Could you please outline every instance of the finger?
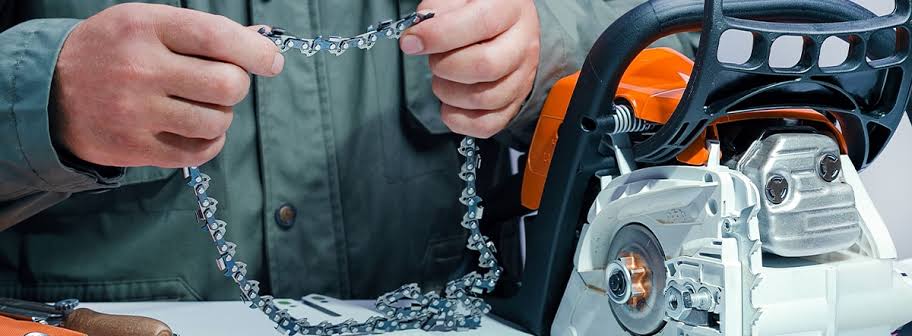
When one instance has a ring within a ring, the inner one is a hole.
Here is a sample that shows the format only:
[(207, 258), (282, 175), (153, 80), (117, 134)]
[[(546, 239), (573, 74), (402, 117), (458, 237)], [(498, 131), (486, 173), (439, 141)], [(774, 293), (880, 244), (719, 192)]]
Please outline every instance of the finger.
[(247, 96), (250, 86), (250, 78), (248, 73), (237, 65), (222, 62), (206, 60), (188, 56), (172, 54), (164, 69), (163, 89), (167, 95), (179, 97), (198, 102), (214, 104), (224, 106), (235, 106)]
[(520, 29), (511, 29), (503, 34), (491, 40), (472, 45), (448, 52), (429, 56), (430, 67), (434, 75), (452, 81), (467, 84), (495, 81), (517, 70), (525, 57), (532, 57), (527, 53), (528, 45), (516, 45), (517, 41), (523, 41), (521, 37), (523, 33)]
[(204, 139), (187, 138), (179, 135), (165, 132), (162, 132), (154, 135), (154, 140), (148, 151), (154, 154), (153, 165), (164, 168), (179, 168), (191, 166), (200, 166), (217, 156), (224, 146), (226, 139), (225, 135), (210, 140)]
[(473, 84), (465, 84), (451, 81), (435, 76), (432, 80), (432, 89), (436, 96), (444, 103), (458, 108), (470, 110), (494, 110), (504, 108), (515, 101), (525, 97), (530, 90), (533, 79), (534, 73), (531, 69), (524, 68), (509, 75), (497, 81)]
[(282, 69), (284, 65), (284, 58), (275, 44), (255, 31), (241, 25), (225, 17), (192, 10), (175, 8), (164, 12), (156, 20), (156, 30), (160, 39), (166, 47), (177, 53), (215, 59), (235, 64), (254, 74), (268, 76), (277, 75)]
[(489, 111), (470, 110), (462, 109), (448, 105), (442, 105), (441, 110), (441, 116), (443, 121), (452, 131), (456, 133), (479, 138), (490, 138), (505, 128), (516, 114), (521, 106), (521, 101), (517, 101), (505, 108)]
[(154, 100), (150, 115), (149, 125), (155, 132), (166, 132), (188, 138), (214, 140), (226, 133), (233, 119), (233, 113), (230, 107), (189, 101), (175, 97), (161, 97), (160, 99)]
[(502, 33), (511, 27), (519, 20), (522, 9), (517, 2), (509, 1), (473, 1), (467, 3), (463, 6), (440, 15), (435, 16), (433, 24), (419, 24), (407, 30), (401, 39), (400, 45), (403, 51), (409, 54), (429, 54), (445, 52), (490, 39)]

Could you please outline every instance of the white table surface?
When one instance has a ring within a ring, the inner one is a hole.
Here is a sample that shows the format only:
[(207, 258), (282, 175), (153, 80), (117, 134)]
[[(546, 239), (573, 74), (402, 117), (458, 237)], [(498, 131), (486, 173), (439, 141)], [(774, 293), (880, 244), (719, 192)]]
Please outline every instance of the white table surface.
[[(182, 336), (214, 335), (231, 336), (277, 335), (271, 322), (260, 312), (249, 308), (240, 302), (149, 302), (127, 303), (85, 303), (79, 306), (105, 313), (147, 316), (161, 320), (170, 326), (172, 330)], [(305, 317), (312, 323), (318, 323), (325, 320), (335, 323), (351, 318), (361, 321), (377, 313), (372, 308), (372, 301), (339, 301), (332, 299), (325, 300), (318, 296), (311, 295), (304, 299), (315, 302), (314, 298), (324, 303), (318, 305), (338, 313), (342, 317), (332, 317), (320, 311), (301, 304), (293, 304), (289, 310), (294, 317)], [(399, 336), (425, 336), (431, 334), (440, 334), (464, 336), (511, 336), (530, 335), (508, 326), (491, 315), (483, 320), (481, 328), (458, 333), (427, 333), (419, 330), (403, 331), (392, 334)], [(901, 261), (897, 266), (901, 271), (912, 273), (912, 259)]]
[[(240, 302), (153, 302), (131, 303), (83, 303), (79, 307), (92, 309), (103, 313), (137, 315), (159, 319), (169, 325), (173, 331), (181, 336), (217, 335), (222, 336), (244, 336), (277, 335), (273, 325), (261, 312), (251, 309)], [(509, 336), (530, 335), (511, 328), (500, 322), (496, 318), (486, 317), (482, 322), (482, 328), (458, 333), (458, 336)], [(374, 312), (368, 308), (372, 305), (372, 301), (346, 301), (350, 309), (357, 310), (357, 313), (331, 308), (345, 316), (340, 319), (363, 317), (365, 313), (370, 315)], [(316, 310), (301, 306), (292, 314), (297, 317), (308, 317), (309, 322), (316, 323), (333, 318)], [(412, 330), (390, 333), (399, 336), (440, 334), (455, 335), (452, 333), (430, 333)]]

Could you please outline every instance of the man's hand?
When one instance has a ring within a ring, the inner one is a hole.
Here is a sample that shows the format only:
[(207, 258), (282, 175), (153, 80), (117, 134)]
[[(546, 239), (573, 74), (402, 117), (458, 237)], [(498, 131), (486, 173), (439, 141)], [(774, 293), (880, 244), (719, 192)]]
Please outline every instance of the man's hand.
[(433, 75), (433, 91), (443, 104), (441, 110), (442, 119), (454, 132), (477, 137), (487, 138), (504, 129), (517, 113), (532, 89), (539, 61), (540, 30), (537, 12), (533, 0), (425, 0), (419, 5), (418, 12), (432, 12), (436, 14), (432, 20), (408, 29), (401, 38), (400, 45), (404, 52), (415, 55), (428, 55)]
[(51, 119), (52, 136), (80, 159), (100, 165), (126, 167), (146, 165), (173, 168), (201, 164), (213, 158), (224, 146), (226, 132), (232, 120), (232, 106), (240, 102), (248, 93), (250, 82), (249, 73), (273, 77), (282, 70), (284, 59), (274, 44), (253, 30), (220, 16), (162, 5), (127, 4), (112, 7), (88, 19), (77, 26), (65, 42), (56, 66), (54, 86), (57, 109)]

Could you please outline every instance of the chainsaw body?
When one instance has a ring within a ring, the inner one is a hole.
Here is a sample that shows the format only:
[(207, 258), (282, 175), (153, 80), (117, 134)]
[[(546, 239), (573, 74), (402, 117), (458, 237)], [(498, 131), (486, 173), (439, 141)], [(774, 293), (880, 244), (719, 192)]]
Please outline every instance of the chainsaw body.
[[(892, 242), (886, 232), (851, 165), (844, 165), (845, 185), (854, 189), (855, 209), (866, 222), (859, 226), (867, 232), (858, 235), (858, 246), (864, 245), (871, 250), (839, 249), (843, 242), (832, 242), (824, 235), (801, 237), (809, 246), (837, 250), (820, 254), (811, 251), (807, 257), (784, 257), (765, 252), (760, 216), (766, 202), (750, 177), (720, 164), (700, 167), (655, 167), (638, 170), (609, 181), (591, 209), (574, 260), (574, 271), (570, 278), (550, 334), (559, 335), (890, 335), (912, 319), (912, 311), (897, 307), (912, 307), (912, 282), (892, 259)], [(646, 260), (614, 267), (618, 260), (630, 257)], [(620, 283), (612, 283), (612, 276), (632, 274)], [(630, 298), (615, 301), (613, 291), (626, 296)], [(654, 265), (647, 260), (652, 256), (661, 256)]]
[[(847, 1), (720, 1), (655, 0), (638, 7), (607, 29), (593, 48), (581, 72), (557, 82), (548, 98), (531, 147), (523, 185), (523, 205), (540, 211), (531, 228), (527, 226), (528, 255), (521, 288), (513, 298), (495, 302), (495, 312), (541, 335), (889, 335), (912, 320), (912, 272), (897, 262), (892, 240), (857, 174), (875, 159), (907, 109), (912, 76), (909, 26), (912, 1), (898, 0), (894, 13), (880, 18)], [(740, 64), (723, 63), (718, 56), (721, 35), (730, 30), (746, 31), (754, 38), (752, 56)], [(644, 49), (653, 41), (668, 34), (702, 29), (701, 44), (694, 62), (670, 49)], [(775, 68), (769, 64), (770, 44), (781, 36), (801, 36), (804, 42), (802, 57), (793, 67)], [(818, 63), (822, 41), (835, 36), (849, 43), (849, 54), (841, 65), (823, 66)]]

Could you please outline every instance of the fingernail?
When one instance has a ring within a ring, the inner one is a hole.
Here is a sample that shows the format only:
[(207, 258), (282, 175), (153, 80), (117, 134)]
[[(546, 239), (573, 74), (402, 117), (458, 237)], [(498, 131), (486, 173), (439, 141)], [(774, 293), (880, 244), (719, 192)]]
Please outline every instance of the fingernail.
[(277, 53), (274, 58), (274, 62), (273, 62), (271, 70), (273, 74), (279, 74), (282, 70), (285, 62), (283, 54)]
[(423, 44), (420, 38), (414, 35), (407, 35), (402, 38), (401, 43), (401, 50), (407, 54), (415, 55), (423, 51)]

